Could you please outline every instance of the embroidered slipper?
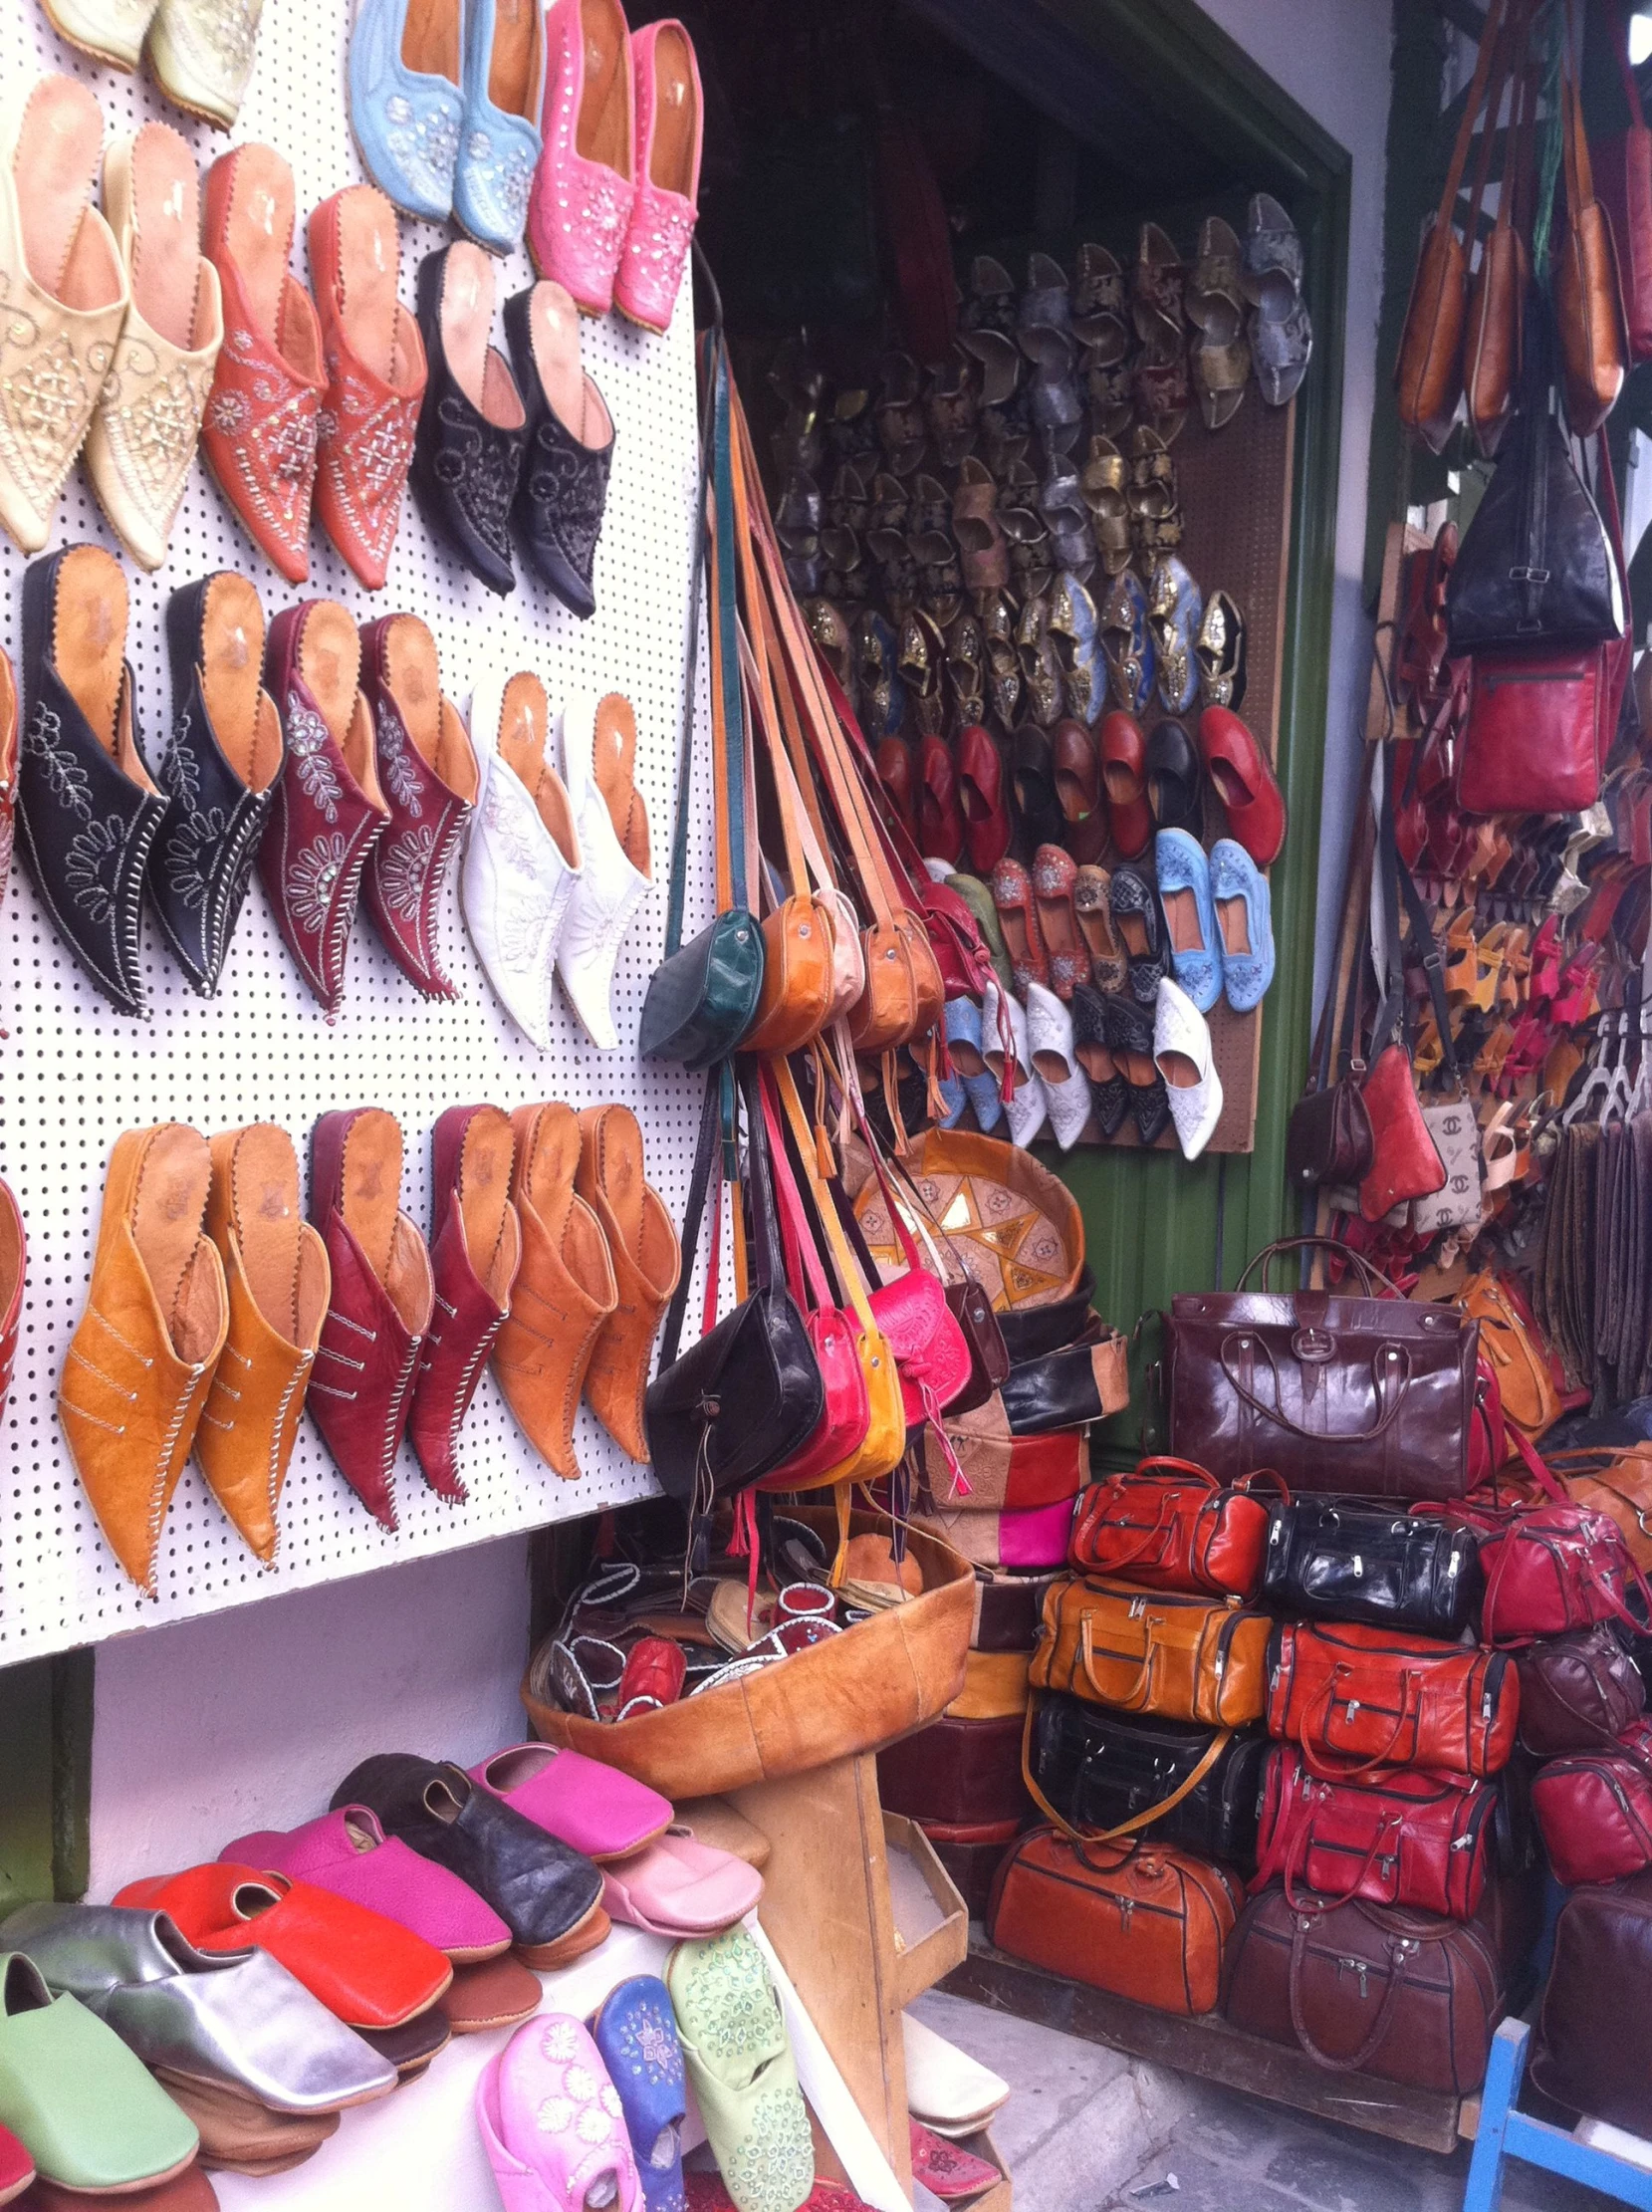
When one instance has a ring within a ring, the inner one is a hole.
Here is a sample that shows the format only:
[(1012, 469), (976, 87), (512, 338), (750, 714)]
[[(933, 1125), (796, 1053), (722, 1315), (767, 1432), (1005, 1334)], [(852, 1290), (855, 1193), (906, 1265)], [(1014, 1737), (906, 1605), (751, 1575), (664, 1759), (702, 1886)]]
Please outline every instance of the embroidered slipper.
[(504, 2204), (519, 2212), (641, 2212), (641, 2188), (617, 2092), (584, 2025), (566, 2015), (552, 2014), (527, 2022), (486, 2069), (477, 2087), (477, 2122)]
[(668, 1990), (656, 1976), (634, 1976), (619, 1983), (607, 1995), (589, 2024), (592, 2039), (617, 2091), (636, 2163), (646, 2212), (684, 2212), (681, 2136), (686, 2106), (684, 2063)]
[(810, 2125), (779, 2002), (761, 1950), (747, 1931), (738, 1928), (711, 1941), (681, 1943), (672, 1953), (665, 1972), (687, 2071), (693, 2085), (710, 2144), (737, 2212), (799, 2212), (815, 2184), (815, 2167)]

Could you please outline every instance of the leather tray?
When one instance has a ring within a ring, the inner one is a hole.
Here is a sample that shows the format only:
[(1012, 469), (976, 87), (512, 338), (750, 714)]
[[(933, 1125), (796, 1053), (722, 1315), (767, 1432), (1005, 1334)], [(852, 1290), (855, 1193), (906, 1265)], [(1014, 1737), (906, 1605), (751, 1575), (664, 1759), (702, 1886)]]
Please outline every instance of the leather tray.
[[(924, 1592), (908, 1604), (892, 1606), (817, 1645), (712, 1690), (625, 1722), (606, 1724), (566, 1712), (533, 1696), (525, 1673), (521, 1697), (537, 1736), (623, 1770), (673, 1800), (728, 1792), (814, 1770), (836, 1759), (877, 1750), (934, 1720), (962, 1691), (975, 1607), (975, 1580), (969, 1564), (943, 1542), (912, 1528), (907, 1544), (924, 1577)], [(792, 1517), (812, 1523), (830, 1547), (836, 1544), (836, 1514), (830, 1509), (792, 1508)], [(886, 1533), (886, 1522), (867, 1513), (851, 1516), (851, 1535)]]

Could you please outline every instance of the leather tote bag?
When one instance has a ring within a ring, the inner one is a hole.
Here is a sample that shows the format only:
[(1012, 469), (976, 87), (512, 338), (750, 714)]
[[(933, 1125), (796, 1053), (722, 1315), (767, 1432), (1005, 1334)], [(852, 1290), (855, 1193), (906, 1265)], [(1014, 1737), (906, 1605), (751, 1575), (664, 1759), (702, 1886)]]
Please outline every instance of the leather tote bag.
[(1638, 87), (1628, 61), (1627, 9), (1618, 8), (1609, 30), (1622, 82), (1628, 117), (1626, 131), (1597, 145), (1593, 161), (1594, 185), (1611, 227), (1629, 361), (1635, 365), (1652, 357), (1652, 130), (1648, 130)]
[(1287, 1623), (1277, 1626), (1269, 1659), (1268, 1726), (1273, 1737), (1299, 1745), (1309, 1770), (1330, 1779), (1359, 1780), (1386, 1766), (1409, 1764), (1487, 1779), (1509, 1763), (1518, 1725), (1520, 1679), (1508, 1653), (1454, 1645), (1357, 1623)]
[[(760, 924), (743, 902), (746, 881), (743, 706), (733, 580), (735, 556), (729, 455), (731, 378), (720, 329), (707, 340), (708, 418), (702, 425), (703, 463), (682, 738), (663, 958), (649, 981), (637, 1037), (639, 1055), (696, 1069), (711, 1067), (732, 1052), (752, 1022), (764, 981), (764, 946)], [(683, 940), (695, 686), (703, 582), (714, 561), (716, 578), (710, 631), (718, 913), (686, 946)], [(715, 532), (707, 532), (705, 510), (714, 493)]]
[[(1485, 243), (1470, 286), (1464, 356), (1464, 388), (1470, 426), (1478, 450), (1487, 458), (1495, 454), (1516, 408), (1521, 377), (1524, 322), (1531, 282), (1529, 239), (1532, 190), (1532, 147), (1538, 65), (1528, 56), (1533, 8), (1529, 0), (1524, 0), (1511, 11), (1504, 68), (1513, 87), (1511, 118), (1496, 221)], [(1500, 111), (1502, 87), (1493, 90), (1481, 153), (1489, 156), (1492, 122)]]
[(1277, 1507), (1272, 1516), (1260, 1597), (1282, 1615), (1367, 1622), (1455, 1640), (1477, 1619), (1482, 1583), (1478, 1543), (1470, 1532), (1433, 1517), (1414, 1516), (1348, 1498), (1298, 1498)]
[[(1492, 0), (1481, 36), (1478, 56), (1438, 209), (1430, 218), (1421, 242), (1395, 369), (1396, 399), (1400, 420), (1437, 453), (1445, 444), (1462, 390), (1464, 334), (1468, 305), (1470, 248), (1457, 227), (1458, 202), (1476, 126), (1485, 106), (1506, 12), (1502, 0)], [(1483, 162), (1469, 215), (1467, 238), (1475, 237), (1485, 179)], [(1487, 145), (1492, 134), (1489, 128), (1482, 142)]]
[[(1261, 1466), (1275, 1469), (1294, 1494), (1341, 1493), (1394, 1500), (1463, 1497), (1468, 1487), (1468, 1437), (1476, 1390), (1477, 1324), (1454, 1308), (1375, 1295), (1386, 1287), (1368, 1264), (1336, 1245), (1369, 1295), (1350, 1297), (1319, 1291), (1268, 1292), (1268, 1270), (1277, 1255), (1323, 1241), (1298, 1239), (1270, 1246), (1249, 1265), (1236, 1292), (1176, 1295), (1167, 1327), (1164, 1371), (1173, 1452), (1230, 1485)], [(1263, 1289), (1246, 1288), (1259, 1265)]]
[(1645, 1602), (1648, 1588), (1614, 1519), (1568, 1502), (1523, 1511), (1481, 1545), (1485, 1587), (1482, 1607), (1482, 1633), (1488, 1643), (1518, 1644), (1536, 1636), (1556, 1635), (1606, 1619), (1617, 1619), (1633, 1631), (1637, 1625), (1625, 1602), (1629, 1585), (1635, 1582)]
[(1440, 2095), (1467, 2096), (1483, 2084), (1493, 2035), (1504, 2008), (1504, 1974), (1489, 1920), (1455, 1921), (1430, 1912), (1351, 1899), (1316, 1917), (1295, 1911), (1280, 1882), (1253, 1898), (1232, 1939), (1221, 2007), (1231, 2026), (1299, 2051), (1330, 2074), (1358, 2074)]
[(1257, 1596), (1269, 1543), (1271, 1508), (1290, 1496), (1279, 1478), (1264, 1470), (1227, 1488), (1195, 1463), (1162, 1456), (1143, 1459), (1133, 1472), (1106, 1474), (1083, 1494), (1074, 1521), (1068, 1558), (1076, 1572), (1124, 1577), (1139, 1587), (1251, 1600)]
[(1029, 1741), (1026, 1786), (1049, 1820), (1087, 1841), (1119, 1841), (1127, 1836), (1184, 1848), (1246, 1870), (1256, 1865), (1259, 1808), (1269, 1746), (1261, 1730), (1224, 1730), (1117, 1712), (1055, 1693), (1037, 1700)]
[(1036, 1829), (1020, 1840), (1004, 1860), (994, 1881), (987, 1917), (988, 1937), (999, 1949), (1058, 1974), (1166, 2013), (1197, 2016), (1214, 2010), (1220, 1991), (1225, 1948), (1238, 1918), (1242, 1892), (1237, 1874), (1174, 1847), (1077, 1843), (1051, 1829)]
[(1282, 1745), (1270, 1752), (1260, 1820), (1257, 1883), (1279, 1876), (1295, 1911), (1317, 1915), (1328, 1901), (1353, 1896), (1468, 1920), (1475, 1913), (1483, 1895), (1496, 1836), (1499, 1792), (1497, 1784), (1406, 1767), (1385, 1768), (1347, 1784), (1312, 1774), (1294, 1746)]
[(1063, 1691), (1116, 1708), (1211, 1726), (1236, 1727), (1261, 1719), (1267, 1704), (1267, 1659), (1272, 1622), (1266, 1614), (1178, 1594), (1150, 1594), (1123, 1582), (1085, 1576), (1055, 1583), (1047, 1597), (1029, 1678), (1034, 1689)]
[[(684, 1353), (679, 1352), (692, 1266), (719, 1152), (720, 1082), (710, 1081), (707, 1092), (683, 1237), (684, 1265), (663, 1328), (658, 1369), (644, 1396), (644, 1420), (651, 1463), (662, 1488), (698, 1521), (718, 1496), (753, 1483), (802, 1450), (821, 1424), (826, 1402), (821, 1372), (807, 1323), (784, 1282), (765, 1157), (754, 1112), (748, 1153), (758, 1285)], [(713, 1263), (708, 1273), (704, 1318), (712, 1324), (716, 1305), (717, 1212), (713, 1206)]]

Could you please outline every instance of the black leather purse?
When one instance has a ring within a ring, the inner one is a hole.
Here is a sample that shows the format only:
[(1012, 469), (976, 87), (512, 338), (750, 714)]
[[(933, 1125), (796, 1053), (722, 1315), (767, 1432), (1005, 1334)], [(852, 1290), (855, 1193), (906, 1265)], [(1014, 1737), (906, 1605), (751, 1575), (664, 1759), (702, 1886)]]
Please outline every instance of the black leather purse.
[(1299, 1191), (1322, 1186), (1357, 1188), (1371, 1169), (1374, 1151), (1373, 1131), (1362, 1090), (1365, 1068), (1354, 1054), (1363, 994), (1364, 965), (1359, 960), (1355, 987), (1346, 994), (1341, 1035), (1333, 1042), (1330, 1021), (1337, 989), (1332, 976), (1321, 1011), (1307, 1086), (1292, 1112), (1287, 1133), (1286, 1163), (1290, 1187)]
[[(726, 1078), (709, 1081), (682, 1243), (682, 1272), (664, 1324), (658, 1371), (645, 1393), (644, 1422), (653, 1470), (665, 1493), (687, 1508), (692, 1531), (718, 1496), (745, 1487), (782, 1464), (805, 1444), (820, 1422), (826, 1404), (823, 1381), (804, 1318), (786, 1287), (760, 1114), (748, 1095), (748, 1169), (754, 1290), (685, 1352), (678, 1354), (689, 1287), (708, 1192), (713, 1182)], [(713, 1207), (713, 1238), (719, 1233)]]
[(1035, 1796), (1063, 1825), (1092, 1839), (1119, 1833), (1183, 1848), (1250, 1872), (1256, 1863), (1260, 1805), (1268, 1747), (1267, 1734), (1260, 1728), (1232, 1731), (1120, 1713), (1057, 1692), (1041, 1698), (1031, 1726), (1031, 1760), (1026, 1778)]
[(1096, 1341), (1078, 1344), (1012, 1366), (1000, 1392), (1012, 1436), (1036, 1436), (1104, 1419), (1122, 1410), (1128, 1399), (1127, 1356), (1120, 1334), (1104, 1326)]
[(1012, 1366), (1072, 1345), (1082, 1336), (1089, 1322), (1095, 1285), (1092, 1271), (1086, 1261), (1073, 1292), (1053, 1302), (1009, 1310), (998, 1314), (999, 1327)]
[[(744, 781), (745, 741), (734, 580), (735, 568), (728, 362), (720, 331), (708, 341), (707, 408), (702, 420), (702, 466), (685, 693), (664, 954), (648, 985), (639, 1026), (639, 1056), (700, 1070), (729, 1057), (751, 1024), (762, 989), (766, 956), (761, 925), (742, 902), (746, 882)], [(720, 888), (727, 897), (723, 908), (686, 946), (682, 942), (696, 674), (703, 585), (709, 558), (706, 525), (708, 479), (715, 483), (717, 583), (711, 611), (717, 638), (712, 690)]]
[(1483, 1585), (1478, 1546), (1472, 1532), (1432, 1518), (1395, 1512), (1351, 1498), (1296, 1497), (1273, 1508), (1261, 1596), (1264, 1602), (1283, 1614), (1402, 1628), (1454, 1640), (1477, 1618)]
[(1536, 287), (1532, 288), (1520, 413), (1504, 444), (1492, 480), (1464, 536), (1446, 589), (1449, 653), (1454, 656), (1518, 645), (1591, 644), (1623, 636), (1625, 611), (1621, 580), (1603, 517), (1572, 461), (1570, 446), (1551, 404), (1551, 349), (1547, 314)]

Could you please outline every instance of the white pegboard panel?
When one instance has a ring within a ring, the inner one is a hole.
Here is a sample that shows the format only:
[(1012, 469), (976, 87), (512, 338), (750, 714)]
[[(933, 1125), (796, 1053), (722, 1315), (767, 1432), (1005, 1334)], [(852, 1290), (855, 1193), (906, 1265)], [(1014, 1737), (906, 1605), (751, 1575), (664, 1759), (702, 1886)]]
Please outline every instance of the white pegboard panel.
[[(0, 1171), (20, 1198), (30, 1246), (17, 1366), (0, 1440), (0, 1664), (451, 1549), (653, 1493), (653, 1482), (581, 1410), (577, 1441), (584, 1478), (565, 1484), (537, 1458), (486, 1373), (460, 1442), (468, 1504), (437, 1500), (405, 1448), (397, 1465), (400, 1531), (382, 1532), (335, 1469), (311, 1423), (304, 1423), (280, 1510), (282, 1542), (273, 1568), (259, 1568), (189, 1463), (158, 1548), (158, 1598), (146, 1600), (119, 1572), (83, 1497), (56, 1418), (57, 1379), (88, 1286), (108, 1154), (121, 1129), (174, 1117), (210, 1131), (267, 1117), (289, 1128), (306, 1163), (311, 1123), (327, 1107), (377, 1104), (398, 1115), (405, 1140), (403, 1207), (429, 1229), (429, 1130), (441, 1109), (456, 1103), (628, 1102), (642, 1118), (648, 1175), (679, 1222), (685, 1209), (702, 1079), (637, 1061), (635, 1042), (645, 986), (661, 955), (687, 626), (696, 454), (692, 313), (686, 280), (670, 332), (653, 338), (615, 317), (582, 324), (584, 354), (616, 422), (616, 446), (595, 570), (596, 614), (581, 624), (528, 577), (501, 603), (434, 542), (409, 496), (384, 592), (365, 594), (317, 530), (309, 585), (295, 594), (261, 558), (198, 462), (162, 573), (150, 579), (124, 563), (132, 598), (128, 649), (147, 758), (159, 760), (170, 712), (161, 616), (170, 591), (212, 569), (233, 568), (257, 584), (268, 619), (298, 597), (332, 596), (362, 619), (400, 609), (422, 615), (437, 637), (444, 688), (463, 711), (481, 673), (537, 668), (556, 707), (576, 689), (625, 691), (637, 710), (638, 780), (650, 812), (656, 891), (634, 920), (614, 985), (619, 1050), (597, 1053), (559, 994), (552, 1051), (536, 1053), (504, 1014), (467, 939), (452, 884), (444, 920), (444, 959), (461, 995), (452, 1005), (423, 1001), (383, 952), (363, 908), (352, 937), (344, 1011), (331, 1026), (301, 983), (254, 876), (217, 998), (204, 1002), (188, 991), (149, 913), (143, 919), (148, 1022), (117, 1016), (85, 982), (19, 867), (0, 917)], [(204, 169), (230, 142), (267, 140), (293, 164), (299, 203), (294, 269), (308, 282), (304, 222), (320, 199), (365, 177), (348, 124), (346, 63), (350, 0), (266, 0), (253, 85), (230, 139), (172, 109), (147, 82), (89, 62), (56, 37), (36, 0), (2, 0), (0, 87), (52, 68), (89, 83), (114, 133), (159, 118), (183, 131)], [(710, 774), (697, 747), (687, 917), (690, 934), (712, 911)], [(51, 548), (86, 539), (119, 550), (78, 468), (58, 509)], [(0, 641), (17, 657), (24, 560), (0, 539)], [(455, 233), (401, 219), (401, 293), (411, 307), (417, 263)], [(497, 267), (497, 304), (533, 280), (522, 253)]]

